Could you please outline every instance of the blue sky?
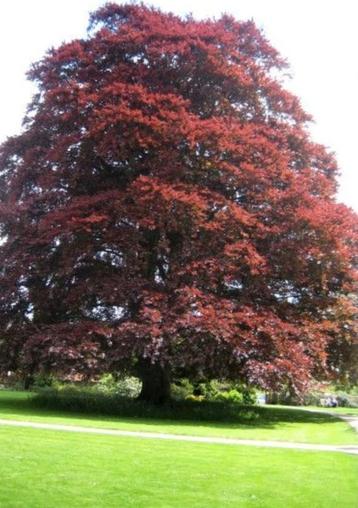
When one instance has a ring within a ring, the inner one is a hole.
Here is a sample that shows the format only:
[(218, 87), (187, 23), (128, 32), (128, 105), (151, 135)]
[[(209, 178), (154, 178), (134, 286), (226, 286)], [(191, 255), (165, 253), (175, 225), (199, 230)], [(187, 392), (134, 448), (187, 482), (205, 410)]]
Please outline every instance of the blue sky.
[[(304, 108), (315, 117), (315, 123), (311, 128), (313, 139), (331, 148), (336, 154), (341, 171), (339, 199), (358, 211), (358, 152), (356, 148), (358, 109), (358, 67), (357, 63), (358, 33), (356, 26), (358, 5), (356, 0), (230, 0), (180, 0), (153, 0), (150, 4), (181, 14), (191, 12), (197, 17), (219, 16), (223, 12), (231, 13), (239, 19), (253, 18), (257, 25), (262, 28), (270, 41), (289, 61), (293, 78), (285, 85), (301, 98)], [(61, 42), (84, 36), (88, 20), (88, 13), (106, 2), (99, 0), (1, 0), (0, 5), (0, 59), (2, 67), (2, 77), (0, 83), (0, 141), (20, 131), (22, 118), (34, 89), (32, 84), (26, 81), (25, 74), (31, 63), (39, 59), (50, 46), (58, 46)]]

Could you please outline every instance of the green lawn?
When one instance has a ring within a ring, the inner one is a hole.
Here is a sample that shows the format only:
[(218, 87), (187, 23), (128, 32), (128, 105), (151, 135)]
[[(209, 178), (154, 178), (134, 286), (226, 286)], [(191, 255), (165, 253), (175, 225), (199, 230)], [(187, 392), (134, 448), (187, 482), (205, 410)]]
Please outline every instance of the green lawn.
[[(106, 417), (95, 415), (76, 414), (57, 410), (51, 410), (35, 408), (25, 392), (0, 391), (0, 418), (4, 418), (30, 421), (67, 424), (138, 431), (164, 432), (169, 433), (205, 436), (217, 436), (246, 439), (271, 440), (276, 440), (323, 444), (358, 444), (358, 434), (344, 422), (334, 417), (320, 413), (314, 413), (302, 410), (290, 408), (270, 407), (253, 408), (249, 413), (238, 414), (237, 421), (228, 423), (222, 422), (204, 422), (135, 418)], [(253, 417), (248, 419), (252, 412)]]
[(310, 407), (310, 409), (313, 409), (317, 411), (333, 413), (339, 415), (346, 415), (357, 416), (358, 418), (358, 408), (354, 408), (338, 407), (334, 408)]
[(226, 507), (259, 508), (356, 508), (358, 504), (357, 480), (358, 472), (358, 457), (344, 454), (271, 449), (179, 442), (65, 433), (46, 430), (13, 428), (2, 426), (0, 430), (1, 458), (0, 465), (0, 506), (6, 508), (111, 508), (222, 508)]
[[(111, 508), (219, 508), (224, 507), (261, 508), (358, 508), (358, 456), (335, 453), (287, 450), (154, 440), (59, 432), (46, 430), (0, 426), (0, 508)], [(253, 409), (254, 418), (248, 422), (246, 413), (235, 422), (226, 423), (155, 420), (151, 419), (103, 417), (99, 415), (83, 415), (36, 408), (24, 392), (0, 391), (0, 418), (52, 423), (77, 424), (94, 427), (145, 430), (183, 434), (222, 436), (258, 439), (272, 439), (335, 444), (358, 443), (357, 435), (344, 423), (331, 416), (289, 408), (266, 407)]]

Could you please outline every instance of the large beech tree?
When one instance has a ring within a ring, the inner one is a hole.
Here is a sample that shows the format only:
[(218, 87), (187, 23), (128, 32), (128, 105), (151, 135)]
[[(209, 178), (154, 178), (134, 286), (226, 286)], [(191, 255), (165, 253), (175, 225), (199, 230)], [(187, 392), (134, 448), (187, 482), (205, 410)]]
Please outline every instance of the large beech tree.
[(285, 385), (296, 391), (302, 391), (311, 377), (338, 370), (334, 361), (353, 338), (352, 319), (353, 264), (358, 221), (351, 210), (335, 201), (337, 167), (333, 156), (311, 140), (306, 127), (310, 117), (303, 111), (297, 98), (284, 90), (279, 78), (286, 64), (252, 22), (239, 22), (227, 15), (216, 21), (185, 19), (144, 6), (107, 4), (92, 15), (88, 36), (51, 50), (31, 69), (29, 76), (39, 87), (28, 109), (22, 134), (8, 139), (1, 147), (0, 160), (1, 293), (0, 298), (1, 340), (1, 369), (29, 373), (53, 371), (63, 374), (95, 375), (105, 371), (136, 370), (143, 379), (142, 398), (162, 402), (168, 395), (171, 376), (236, 378), (267, 388)]

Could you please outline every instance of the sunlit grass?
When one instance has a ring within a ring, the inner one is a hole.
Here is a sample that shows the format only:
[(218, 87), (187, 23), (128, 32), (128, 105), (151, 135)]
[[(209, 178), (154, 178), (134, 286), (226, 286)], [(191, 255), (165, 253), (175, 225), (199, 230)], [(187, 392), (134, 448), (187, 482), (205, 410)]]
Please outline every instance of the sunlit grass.
[(306, 452), (293, 450), (261, 449), (243, 447), (115, 437), (61, 432), (33, 429), (16, 429), (2, 426), (0, 430), (1, 455), (0, 468), (0, 506), (5, 508), (111, 508), (217, 508), (230, 507), (281, 508), (333, 507), (356, 508), (358, 504), (357, 485), (358, 457), (335, 453)]
[(228, 422), (220, 421), (190, 420), (187, 413), (185, 420), (181, 421), (178, 417), (170, 419), (149, 416), (145, 418), (88, 414), (35, 407), (25, 392), (12, 392), (0, 391), (0, 418), (75, 425), (138, 431), (162, 432), (187, 435), (225, 437), (247, 439), (291, 441), (295, 442), (344, 445), (351, 444), (358, 444), (358, 434), (344, 422), (329, 415), (291, 408), (265, 407), (242, 408), (238, 405), (236, 416)]

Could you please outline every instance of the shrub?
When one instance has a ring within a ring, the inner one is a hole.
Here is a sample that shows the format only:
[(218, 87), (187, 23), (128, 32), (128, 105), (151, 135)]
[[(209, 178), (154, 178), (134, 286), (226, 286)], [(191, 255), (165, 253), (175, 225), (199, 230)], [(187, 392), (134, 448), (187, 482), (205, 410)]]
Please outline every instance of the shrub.
[(59, 386), (59, 382), (52, 375), (44, 374), (38, 374), (34, 377), (33, 388), (33, 389), (44, 388), (54, 386)]
[(256, 390), (245, 385), (227, 381), (212, 380), (205, 382), (193, 383), (185, 378), (176, 381), (172, 386), (172, 395), (175, 400), (184, 400), (182, 399), (200, 401), (204, 400), (209, 401), (223, 401), (237, 403), (247, 405), (255, 404), (257, 399)]
[(174, 400), (183, 400), (188, 398), (193, 395), (194, 387), (190, 380), (186, 378), (180, 378), (182, 379), (175, 380), (175, 381), (171, 386), (171, 395)]
[(237, 389), (233, 389), (229, 391), (220, 392), (216, 395), (216, 399), (218, 400), (222, 400), (228, 402), (234, 402), (242, 404), (243, 402), (243, 394), (236, 390)]
[(104, 374), (99, 380), (93, 387), (93, 389), (102, 393), (109, 394), (116, 394), (124, 397), (133, 398), (137, 397), (139, 395), (141, 388), (141, 383), (139, 379), (135, 377), (121, 377), (117, 379), (111, 374)]

